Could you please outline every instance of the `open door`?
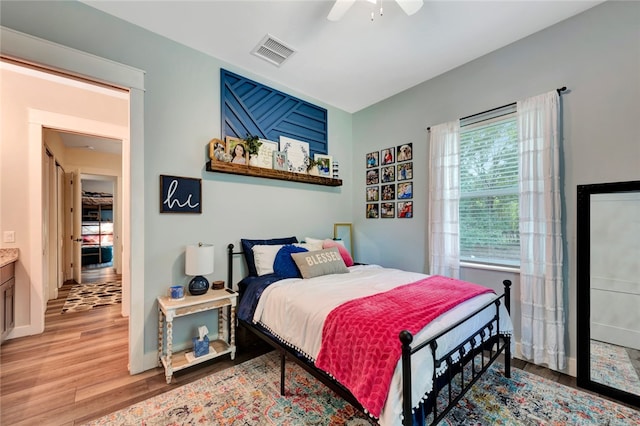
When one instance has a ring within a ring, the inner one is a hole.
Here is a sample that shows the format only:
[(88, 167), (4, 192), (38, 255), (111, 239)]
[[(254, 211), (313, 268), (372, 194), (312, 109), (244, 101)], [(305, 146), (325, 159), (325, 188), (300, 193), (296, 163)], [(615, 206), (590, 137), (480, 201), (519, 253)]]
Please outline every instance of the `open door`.
[(81, 284), (82, 282), (82, 224), (82, 188), (79, 170), (72, 173), (71, 186), (73, 209), (72, 208), (73, 231), (71, 239), (73, 243), (73, 278), (76, 283)]

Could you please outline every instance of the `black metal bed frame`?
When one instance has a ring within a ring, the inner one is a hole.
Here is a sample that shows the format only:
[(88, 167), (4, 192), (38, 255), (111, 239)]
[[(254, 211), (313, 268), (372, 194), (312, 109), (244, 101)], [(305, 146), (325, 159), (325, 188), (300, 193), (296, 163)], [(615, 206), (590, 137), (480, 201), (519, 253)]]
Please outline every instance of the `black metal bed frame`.
[[(504, 351), (505, 377), (511, 377), (511, 338), (509, 334), (501, 334), (499, 326), (499, 306), (503, 298), (506, 309), (510, 313), (510, 280), (503, 280), (504, 293), (493, 301), (489, 302), (428, 340), (412, 347), (413, 335), (405, 330), (400, 333), (399, 340), (402, 346), (401, 360), (402, 364), (403, 414), (403, 426), (413, 425), (411, 361), (412, 355), (427, 347), (431, 348), (434, 366), (433, 377), (433, 389), (427, 396), (425, 403), (425, 417), (433, 415), (430, 425), (434, 425), (441, 421), (499, 356)], [(351, 392), (325, 372), (315, 367), (311, 361), (294, 349), (283, 344), (267, 330), (259, 325), (237, 319), (238, 325), (247, 329), (269, 344), (280, 353), (281, 366), (280, 383), (281, 396), (285, 394), (285, 360), (287, 356), (360, 411), (364, 412), (363, 408)], [(495, 308), (495, 315), (464, 341), (441, 357), (436, 358), (437, 339), (461, 325), (483, 310)], [(230, 243), (227, 247), (228, 261), (228, 276), (227, 285), (231, 288), (233, 281), (233, 256), (244, 252), (233, 252), (234, 245)], [(442, 411), (438, 411), (437, 397), (444, 388), (448, 388), (446, 399), (447, 405)], [(460, 379), (460, 389), (454, 393), (451, 385), (458, 375)], [(443, 363), (447, 365), (446, 373), (438, 377), (436, 372)], [(468, 370), (469, 377), (464, 379)], [(475, 343), (479, 337), (480, 343)], [(468, 352), (466, 346), (471, 348)]]

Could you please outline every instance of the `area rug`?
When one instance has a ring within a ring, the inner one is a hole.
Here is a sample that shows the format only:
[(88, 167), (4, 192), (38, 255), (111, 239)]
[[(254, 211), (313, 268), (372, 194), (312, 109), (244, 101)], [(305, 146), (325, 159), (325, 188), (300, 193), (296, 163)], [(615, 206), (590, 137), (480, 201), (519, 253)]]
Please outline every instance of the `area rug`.
[(122, 289), (120, 280), (111, 282), (84, 284), (76, 284), (70, 290), (62, 309), (62, 313), (67, 313), (85, 311), (104, 306), (122, 303)]
[[(328, 425), (363, 426), (373, 424), (366, 416), (359, 412), (295, 364), (287, 361), (286, 393), (283, 398), (279, 393), (279, 359), (274, 351), (267, 354), (196, 381), (93, 421), (87, 425), (196, 425)], [(511, 380), (502, 376), (503, 366), (496, 363), (447, 416), (442, 424), (454, 425), (640, 425), (640, 412), (514, 368)]]
[(591, 356), (590, 360), (591, 372), (591, 380), (618, 389), (624, 389), (629, 392), (640, 396), (640, 379), (633, 365), (625, 348), (623, 347), (595, 340), (591, 340)]

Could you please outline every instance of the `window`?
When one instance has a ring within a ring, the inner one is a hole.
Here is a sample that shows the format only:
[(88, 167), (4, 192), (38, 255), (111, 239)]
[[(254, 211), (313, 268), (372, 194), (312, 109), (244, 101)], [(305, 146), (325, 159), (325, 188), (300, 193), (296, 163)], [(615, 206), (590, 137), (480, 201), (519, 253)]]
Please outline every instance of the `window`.
[(460, 259), (464, 261), (518, 266), (520, 257), (519, 236), (518, 137), (515, 104), (509, 106), (461, 120), (460, 145), (460, 200), (459, 209), (460, 243)]

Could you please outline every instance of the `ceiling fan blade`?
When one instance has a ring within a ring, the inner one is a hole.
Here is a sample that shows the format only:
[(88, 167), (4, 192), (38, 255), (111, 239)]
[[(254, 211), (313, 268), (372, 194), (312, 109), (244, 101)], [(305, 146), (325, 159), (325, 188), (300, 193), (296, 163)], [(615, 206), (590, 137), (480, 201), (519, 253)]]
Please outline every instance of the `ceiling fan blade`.
[(341, 19), (344, 14), (348, 11), (355, 2), (355, 0), (336, 0), (336, 1), (328, 15), (327, 19), (331, 21), (337, 21)]
[(423, 0), (395, 0), (398, 4), (406, 14), (410, 16), (416, 13), (423, 5)]

